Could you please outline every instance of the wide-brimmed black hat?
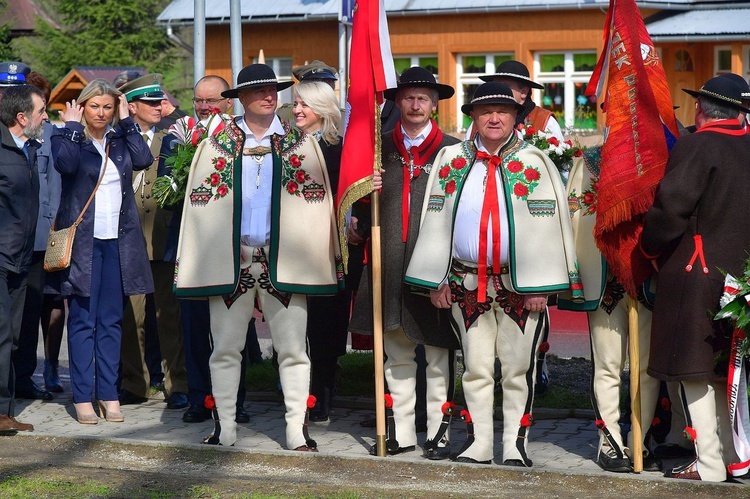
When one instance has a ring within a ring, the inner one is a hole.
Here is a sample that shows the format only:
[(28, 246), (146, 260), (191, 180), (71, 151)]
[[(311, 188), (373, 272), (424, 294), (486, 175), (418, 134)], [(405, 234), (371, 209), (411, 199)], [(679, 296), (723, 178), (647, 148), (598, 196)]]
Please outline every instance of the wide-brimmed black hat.
[(733, 73), (724, 73), (718, 76), (726, 78), (734, 82), (740, 87), (742, 99), (745, 100), (750, 100), (750, 86), (747, 81), (741, 76), (737, 74)]
[(411, 67), (403, 72), (399, 78), (397, 88), (388, 89), (384, 91), (384, 97), (389, 100), (395, 101), (396, 95), (399, 89), (408, 88), (427, 88), (437, 90), (439, 100), (447, 99), (453, 96), (455, 92), (454, 88), (448, 85), (437, 83), (435, 77), (429, 70), (419, 67)]
[(239, 91), (247, 89), (268, 86), (275, 86), (278, 92), (290, 87), (295, 83), (293, 81), (279, 82), (272, 68), (265, 64), (256, 63), (247, 66), (242, 69), (238, 75), (236, 87), (222, 92), (221, 96), (227, 98), (237, 98)]
[(742, 90), (732, 79), (720, 76), (716, 76), (706, 81), (698, 91), (686, 89), (681, 90), (696, 98), (701, 97), (708, 98), (743, 112), (750, 112), (750, 109), (742, 105)]
[(494, 81), (499, 78), (503, 77), (510, 78), (517, 80), (524, 84), (537, 89), (544, 89), (543, 85), (532, 80), (528, 68), (522, 63), (515, 60), (507, 60), (499, 64), (496, 69), (496, 73), (492, 75), (480, 76), (479, 78), (483, 81), (487, 82)]
[(470, 103), (462, 105), (461, 111), (465, 114), (469, 116), (475, 105), (498, 104), (510, 104), (515, 106), (518, 111), (524, 107), (516, 101), (512, 91), (508, 85), (500, 82), (487, 82), (478, 87)]

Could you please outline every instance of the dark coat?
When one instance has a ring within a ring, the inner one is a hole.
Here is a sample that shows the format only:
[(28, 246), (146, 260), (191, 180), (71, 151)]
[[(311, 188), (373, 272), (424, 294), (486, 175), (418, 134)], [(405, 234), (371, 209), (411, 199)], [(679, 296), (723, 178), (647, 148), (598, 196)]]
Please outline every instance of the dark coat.
[[(647, 256), (656, 258), (660, 267), (652, 325), (651, 349), (648, 373), (658, 379), (672, 381), (699, 379), (711, 376), (715, 371), (715, 360), (728, 345), (727, 323), (713, 320), (722, 291), (724, 279), (722, 270), (740, 278), (750, 247), (750, 206), (745, 197), (750, 190), (750, 135), (735, 136), (709, 131), (701, 131), (681, 138), (673, 148), (653, 206), (647, 213), (640, 247)], [(695, 259), (692, 271), (685, 270), (696, 250), (694, 236), (701, 235), (708, 274), (703, 273), (700, 257)], [(726, 365), (717, 372), (726, 376)], [(738, 130), (736, 125), (728, 128)]]
[[(152, 164), (153, 156), (132, 119), (124, 118), (109, 134), (109, 156), (121, 176), (122, 197), (118, 241), (123, 290), (125, 295), (135, 295), (153, 292), (154, 288), (147, 252), (132, 188), (133, 170), (141, 170)], [(76, 220), (97, 183), (101, 172), (102, 157), (91, 141), (84, 138), (82, 124), (69, 121), (59, 135), (53, 136), (52, 143), (56, 159), (55, 168), (62, 174), (62, 192), (61, 201), (55, 224), (56, 229), (70, 227)], [(71, 267), (52, 274), (53, 278), (48, 280), (50, 291), (64, 295), (90, 296), (95, 205), (95, 198), (88, 208), (76, 232), (73, 248)]]
[[(459, 348), (458, 340), (450, 325), (451, 309), (439, 309), (432, 305), (429, 296), (413, 294), (403, 281), (417, 239), (424, 196), (428, 186), (429, 174), (424, 171), (411, 181), (409, 225), (407, 243), (402, 242), (402, 191), (404, 179), (401, 158), (394, 142), (392, 133), (385, 133), (382, 138), (382, 164), (386, 171), (383, 175), (383, 187), (380, 196), (380, 217), (382, 257), (383, 331), (393, 330), (401, 326), (409, 338), (416, 343), (452, 349)], [(349, 329), (354, 332), (372, 335), (372, 300), (370, 290), (370, 275), (363, 273)], [(427, 162), (431, 165), (441, 148), (460, 142), (445, 133), (441, 145)], [(364, 211), (356, 207), (354, 214), (369, 228), (369, 203)]]
[(16, 273), (22, 273), (27, 271), (31, 261), (39, 206), (39, 178), (36, 166), (36, 152), (40, 144), (34, 140), (29, 142), (29, 161), (23, 151), (18, 148), (9, 130), (4, 124), (0, 123), (0, 266)]

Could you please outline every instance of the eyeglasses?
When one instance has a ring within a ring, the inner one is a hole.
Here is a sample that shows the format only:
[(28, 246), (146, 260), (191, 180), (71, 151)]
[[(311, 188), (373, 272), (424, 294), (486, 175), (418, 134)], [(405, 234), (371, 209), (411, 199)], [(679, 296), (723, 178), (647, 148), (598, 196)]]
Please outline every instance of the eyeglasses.
[(192, 101), (195, 105), (208, 105), (213, 106), (225, 100), (225, 99), (221, 98), (213, 99), (203, 99), (193, 98)]

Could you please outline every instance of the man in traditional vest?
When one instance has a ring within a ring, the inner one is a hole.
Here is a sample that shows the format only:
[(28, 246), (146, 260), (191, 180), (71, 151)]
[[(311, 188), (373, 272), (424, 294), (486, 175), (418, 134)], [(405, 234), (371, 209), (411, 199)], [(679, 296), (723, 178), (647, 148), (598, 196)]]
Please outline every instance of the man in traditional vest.
[[(457, 143), (457, 139), (443, 134), (431, 116), (436, 111), (438, 101), (452, 97), (455, 89), (447, 85), (437, 83), (434, 76), (426, 69), (414, 67), (403, 72), (396, 88), (386, 90), (385, 97), (394, 102), (402, 115), (396, 129), (382, 136), (383, 185), (380, 196), (382, 250), (384, 349), (387, 358), (384, 369), (389, 391), (393, 401), (393, 422), (388, 429), (388, 454), (395, 454), (414, 449), (417, 442), (415, 420), (415, 406), (418, 390), (415, 351), (418, 345), (423, 345), (426, 362), (427, 437), (423, 455), (430, 459), (447, 459), (450, 453), (448, 428), (450, 413), (443, 426), (443, 405), (452, 403), (454, 383), (454, 350), (459, 347), (457, 336), (451, 328), (449, 311), (436, 308), (427, 296), (411, 294), (402, 280), (419, 232), (420, 213), (434, 159), (442, 148)], [(372, 294), (366, 274), (357, 296), (350, 331), (365, 334), (373, 334)], [(364, 220), (365, 226), (370, 227), (370, 204), (357, 204), (354, 208), (351, 231)]]
[[(596, 216), (597, 188), (601, 164), (601, 146), (586, 149), (581, 157), (575, 159), (567, 184), (569, 208), (575, 236), (577, 257), (586, 300), (582, 303), (574, 303), (561, 296), (557, 305), (562, 310), (587, 311), (592, 354), (593, 374), (591, 400), (594, 408), (599, 436), (597, 462), (602, 469), (613, 472), (631, 472), (632, 432), (625, 439), (620, 427), (620, 404), (622, 381), (621, 376), (628, 350), (629, 332), (628, 300), (624, 287), (611, 272), (596, 245), (593, 233)], [(644, 442), (649, 440), (648, 431), (653, 418), (659, 394), (659, 381), (647, 374), (651, 330), (651, 311), (654, 297), (650, 279), (646, 284), (638, 289), (638, 333), (640, 348), (640, 382), (641, 422), (644, 429)], [(659, 462), (648, 452), (644, 457), (643, 465), (645, 471), (659, 471)]]
[(214, 430), (203, 442), (210, 444), (233, 445), (237, 438), (235, 415), (241, 356), (256, 297), (269, 326), (274, 348), (278, 354), (279, 372), (286, 408), (286, 446), (298, 451), (317, 451), (317, 445), (307, 433), (306, 410), (313, 401), (309, 400), (310, 362), (306, 350), (306, 294), (335, 294), (343, 277), (333, 205), (329, 183), (317, 140), (276, 117), (278, 91), (290, 86), (291, 82), (279, 83), (273, 70), (265, 64), (251, 64), (240, 71), (235, 88), (222, 92), (224, 98), (239, 98), (246, 114), (219, 125), (225, 127), (200, 143), (192, 163), (187, 189), (177, 259), (176, 292), (181, 297), (208, 297), (214, 348), (210, 360), (211, 375), (217, 414)]
[[(709, 481), (725, 481), (728, 471), (746, 473), (750, 463), (750, 453), (744, 435), (736, 435), (738, 446), (732, 445), (733, 428), (728, 407), (736, 408), (747, 396), (742, 384), (727, 386), (727, 373), (742, 365), (742, 359), (731, 359), (734, 325), (727, 320), (714, 320), (724, 285), (724, 272), (741, 279), (750, 246), (750, 204), (736, 201), (750, 190), (750, 172), (747, 167), (747, 159), (750, 155), (750, 138), (738, 120), (739, 114), (750, 110), (742, 105), (742, 89), (729, 79), (714, 76), (698, 90), (682, 89), (697, 99), (695, 110), (696, 132), (681, 138), (672, 149), (653, 205), (646, 214), (639, 247), (658, 271), (659, 287), (653, 311), (649, 374), (657, 379), (680, 383), (680, 392), (688, 426), (685, 431), (694, 442), (697, 458), (692, 462), (667, 472), (668, 477)], [(742, 463), (738, 466), (738, 451), (742, 451)]]
[(131, 116), (138, 125), (155, 159), (152, 165), (133, 176), (133, 188), (155, 283), (155, 292), (150, 295), (132, 295), (126, 305), (123, 324), (122, 359), (122, 386), (119, 396), (121, 404), (141, 403), (148, 399), (151, 382), (147, 361), (146, 336), (153, 331), (146, 331), (155, 325), (165, 378), (167, 409), (180, 409), (188, 406), (187, 393), (188, 388), (182, 333), (180, 326), (180, 307), (172, 289), (174, 274), (174, 264), (164, 259), (168, 230), (173, 211), (160, 208), (152, 195), (152, 188), (157, 176), (160, 148), (169, 131), (156, 128), (161, 119), (161, 103), (166, 97), (161, 86), (162, 74), (149, 74), (130, 79), (130, 73), (124, 73), (125, 81), (118, 89), (126, 95)]
[(515, 99), (522, 107), (516, 118), (516, 125), (532, 126), (537, 130), (552, 134), (562, 143), (564, 139), (563, 134), (560, 126), (552, 112), (535, 104), (531, 97), (532, 88), (541, 90), (545, 89), (543, 85), (531, 79), (528, 67), (519, 61), (513, 60), (506, 60), (497, 66), (495, 74), (479, 77), (486, 82), (494, 81), (506, 84), (512, 89)]
[(545, 311), (548, 295), (572, 290), (579, 299), (581, 293), (565, 191), (556, 168), (544, 153), (519, 138), (514, 130), (516, 114), (521, 108), (508, 85), (490, 81), (479, 87), (470, 103), (462, 106), (462, 111), (473, 118), (477, 131), (476, 138), (442, 149), (435, 161), (423, 207), (420, 231), (405, 278), (407, 284), (429, 289), (432, 303), (441, 308), (451, 308), (454, 321), (460, 331), (464, 360), (463, 388), (468, 410), (464, 417), (474, 430), (455, 458), (459, 462), (490, 464), (493, 457), (494, 362), (497, 354), (502, 366), (503, 424), (503, 465), (526, 467), (533, 465), (526, 452), (529, 428), (533, 422), (532, 411), (537, 350), (547, 318)]

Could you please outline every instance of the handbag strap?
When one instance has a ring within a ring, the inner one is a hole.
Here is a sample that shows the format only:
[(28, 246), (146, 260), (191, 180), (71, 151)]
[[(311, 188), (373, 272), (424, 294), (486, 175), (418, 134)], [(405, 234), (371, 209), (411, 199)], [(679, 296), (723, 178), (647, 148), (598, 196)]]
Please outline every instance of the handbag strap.
[[(72, 225), (77, 227), (81, 222), (86, 211), (94, 197), (101, 183), (106, 172), (108, 161), (109, 163), (109, 154), (110, 142), (108, 139), (105, 151), (105, 156), (104, 167), (101, 173), (96, 185), (76, 220)], [(55, 230), (54, 221), (51, 230)]]

